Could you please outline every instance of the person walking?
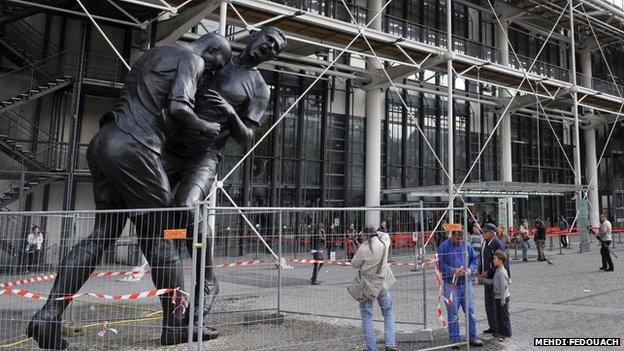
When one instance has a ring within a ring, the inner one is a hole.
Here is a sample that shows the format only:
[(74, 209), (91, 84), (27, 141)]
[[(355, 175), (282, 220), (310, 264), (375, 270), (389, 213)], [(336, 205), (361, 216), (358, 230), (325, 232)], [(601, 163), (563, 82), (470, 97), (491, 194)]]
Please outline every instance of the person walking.
[(528, 221), (527, 219), (523, 219), (522, 223), (519, 228), (519, 234), (520, 238), (519, 238), (521, 246), (522, 254), (522, 259), (523, 263), (528, 261), (527, 252), (530, 246), (529, 242), (530, 238), (529, 234)]
[(558, 226), (560, 230), (561, 234), (560, 235), (560, 241), (563, 249), (567, 249), (569, 246), (569, 235), (564, 235), (564, 233), (567, 233), (570, 227), (568, 222), (563, 215), (559, 215), (559, 221)]
[[(495, 225), (488, 223), (483, 228), (483, 235), (484, 241), (479, 262), (478, 273), (481, 276), (485, 276), (490, 279), (493, 278), (496, 268), (493, 263), (493, 256), (496, 251), (505, 251), (506, 249), (505, 245), (498, 239), (495, 233), (497, 229)], [(484, 285), (484, 296), (485, 308), (489, 327), (483, 332), (486, 334), (494, 334), (496, 338), (498, 336), (494, 290), (492, 285)], [(509, 267), (507, 263), (507, 272)]]
[(312, 236), (311, 243), (311, 252), (312, 256), (315, 261), (313, 265), (313, 270), (311, 280), (311, 285), (320, 285), (320, 282), (317, 281), (318, 273), (324, 264), (317, 261), (323, 260), (323, 255), (324, 249), (326, 242), (326, 238), (325, 231), (323, 223), (319, 223), (316, 233)]
[(537, 261), (542, 262), (547, 260), (544, 253), (544, 249), (546, 238), (546, 232), (544, 223), (541, 218), (537, 218), (535, 223), (536, 231), (534, 237), (534, 241), (536, 245), (538, 252), (538, 256)]
[(610, 271), (614, 271), (613, 261), (612, 260), (609, 247), (611, 243), (612, 239), (612, 226), (610, 222), (607, 218), (606, 214), (602, 213), (600, 216), (601, 225), (599, 231), (599, 236), (597, 237), (601, 244), (601, 248), (600, 253), (601, 253), (602, 265), (599, 270)]
[(505, 263), (507, 262), (507, 254), (499, 250), (493, 254), (493, 265), (497, 268), (493, 278), (487, 278), (483, 272), (481, 279), (486, 286), (493, 286), (497, 325), (498, 337), (498, 341), (505, 341), (512, 336), (509, 309), (509, 304), (510, 294), (508, 289), (509, 279), (508, 273), (505, 267)]
[(355, 228), (355, 224), (351, 223), (348, 228), (345, 234), (346, 250), (347, 259), (352, 260), (357, 249), (357, 234)]
[[(471, 277), (477, 269), (478, 263), (478, 256), (470, 244), (464, 240), (464, 235), (462, 231), (454, 231), (450, 239), (443, 242), (438, 249), (438, 254), (439, 264), (443, 280), (443, 291), (445, 298), (447, 312), (449, 336), (452, 343), (459, 343), (461, 340), (460, 336), (458, 311), (460, 306), (467, 315), (469, 326), (469, 333), (468, 338), (470, 345), (477, 347), (483, 346), (483, 342), (477, 337), (477, 317), (475, 311), (474, 292)], [(465, 256), (466, 250), (468, 253), (468, 264), (466, 267)], [(460, 345), (454, 345), (453, 349), (459, 349)], [(454, 276), (458, 276), (456, 281), (453, 285)]]
[(377, 300), (384, 318), (385, 351), (400, 351), (396, 348), (395, 333), (395, 325), (393, 309), (393, 301), (389, 289), (396, 281), (387, 261), (388, 251), (391, 244), (390, 236), (386, 232), (377, 231), (371, 226), (366, 226), (361, 233), (361, 242), (351, 262), (351, 266), (359, 271), (359, 278), (366, 287), (366, 294), (368, 298), (360, 302), (360, 309), (362, 328), (365, 340), (367, 351), (377, 350), (376, 337), (372, 322), (374, 300)]
[(33, 225), (31, 231), (27, 237), (27, 243), (25, 251), (26, 255), (26, 271), (28, 274), (34, 271), (33, 266), (39, 264), (39, 256), (41, 252), (43, 245), (44, 238), (39, 226), (37, 225)]

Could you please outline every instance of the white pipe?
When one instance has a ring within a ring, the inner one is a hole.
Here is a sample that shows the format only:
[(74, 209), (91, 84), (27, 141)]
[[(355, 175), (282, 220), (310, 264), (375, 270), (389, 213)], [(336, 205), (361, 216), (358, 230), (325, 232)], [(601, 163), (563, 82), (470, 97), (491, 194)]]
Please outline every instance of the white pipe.
[[(384, 110), (382, 106), (383, 92), (382, 88), (377, 88), (366, 91), (366, 143), (365, 147), (366, 151), (365, 170), (365, 206), (379, 206), (381, 202), (381, 123)], [(367, 212), (365, 215), (365, 223), (368, 225), (378, 226), (381, 218), (379, 212)], [(377, 61), (372, 56), (367, 59), (366, 68), (370, 71), (378, 71), (381, 67)], [(380, 0), (368, 0), (368, 6), (374, 13), (379, 13), (382, 6)], [(381, 19), (379, 16), (369, 27), (374, 30), (381, 30)]]
[(226, 30), (227, 10), (228, 2), (226, 1), (221, 1), (220, 5), (219, 26), (219, 34), (223, 36), (227, 35), (226, 34)]
[(114, 46), (100, 27), (91, 15), (84, 6), (80, 0), (76, 0), (76, 1), (85, 13), (89, 18), (98, 31), (111, 48), (128, 70), (130, 72), (131, 68), (128, 64), (123, 57)]
[[(578, 90), (576, 70), (576, 56), (575, 37), (574, 14), (574, 8), (573, 1), (569, 1), (570, 36), (570, 55), (571, 65), (570, 70), (571, 74), (572, 92), (574, 121), (574, 141), (575, 145), (574, 152), (575, 184), (578, 188), (582, 185), (580, 141), (578, 106)], [(580, 212), (582, 197), (582, 191), (576, 191), (576, 209), (577, 217)], [(587, 231), (581, 228), (581, 252), (583, 252), (583, 244), (587, 244)], [(588, 245), (586, 249), (590, 249)]]
[[(452, 207), (454, 202), (454, 197), (450, 195), (454, 193), (454, 126), (455, 122), (454, 117), (453, 90), (454, 81), (453, 76), (453, 48), (452, 25), (452, 0), (447, 0), (446, 14), (447, 20), (447, 24), (446, 28), (447, 32), (447, 113), (447, 157), (448, 187), (449, 199), (448, 208)], [(454, 212), (449, 209), (448, 216), (448, 223), (454, 223)]]
[(141, 24), (141, 22), (136, 18), (129, 13), (119, 5), (117, 4), (112, 0), (107, 0), (107, 1), (121, 12), (128, 17), (138, 24)]
[[(88, 17), (84, 13), (46, 5), (20, 0), (7, 0), (9, 1), (23, 5), (36, 7), (41, 8), (48, 10), (75, 15), (83, 17)], [(94, 15), (93, 14), (93, 18), (94, 18), (106, 21), (113, 23), (116, 23), (135, 27), (145, 29), (146, 25), (144, 24), (138, 24), (131, 22), (120, 20)]]

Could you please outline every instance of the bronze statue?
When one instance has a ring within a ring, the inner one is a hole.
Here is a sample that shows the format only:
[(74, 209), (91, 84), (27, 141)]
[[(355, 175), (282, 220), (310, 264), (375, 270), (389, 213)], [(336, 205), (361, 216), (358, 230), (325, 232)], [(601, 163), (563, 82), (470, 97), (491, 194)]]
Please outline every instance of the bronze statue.
[[(242, 53), (234, 58), (222, 69), (214, 73), (206, 72), (197, 92), (195, 111), (199, 117), (206, 121), (219, 123), (222, 129), (214, 139), (190, 129), (172, 128), (161, 157), (171, 185), (178, 184), (175, 196), (176, 206), (191, 207), (206, 199), (212, 185), (220, 159), (227, 142), (231, 137), (240, 145), (247, 146), (251, 141), (257, 128), (261, 125), (263, 116), (270, 98), (270, 91), (257, 66), (276, 57), (286, 45), (286, 39), (282, 31), (274, 27), (265, 27), (254, 35)], [(209, 313), (219, 290), (213, 270), (211, 249), (207, 249), (205, 277), (203, 285), (205, 293), (204, 306), (199, 306), (199, 290), (195, 291), (195, 322)], [(189, 227), (188, 232), (187, 249), (191, 254), (193, 229)], [(197, 275), (202, 262), (198, 261)]]
[[(221, 36), (212, 34), (203, 36), (192, 43), (177, 43), (151, 49), (137, 60), (128, 74), (122, 94), (114, 109), (103, 117), (100, 130), (90, 142), (87, 153), (88, 164), (92, 175), (95, 204), (97, 210), (163, 208), (175, 206), (171, 188), (161, 161), (166, 128), (170, 123), (182, 130), (190, 130), (208, 138), (214, 138), (219, 134), (220, 126), (218, 122), (199, 118), (193, 111), (198, 80), (206, 71), (220, 69), (231, 59), (231, 50), (227, 41)], [(65, 349), (69, 344), (61, 337), (61, 318), (70, 301), (55, 299), (75, 294), (90, 276), (104, 251), (113, 245), (121, 233), (128, 218), (135, 223), (141, 248), (151, 267), (153, 283), (158, 289), (184, 287), (180, 257), (171, 242), (162, 238), (163, 229), (184, 223), (183, 214), (163, 211), (146, 211), (137, 214), (96, 212), (95, 224), (90, 236), (78, 243), (64, 259), (60, 266), (49, 297), (42, 309), (36, 313), (28, 327), (27, 334), (36, 340), (40, 348), (53, 349)], [(181, 309), (173, 310), (181, 301), (172, 301), (172, 294), (161, 298), (163, 313), (163, 327), (160, 341), (162, 345), (178, 344), (188, 340), (188, 320)], [(210, 329), (195, 330), (193, 338), (211, 339), (219, 335)]]

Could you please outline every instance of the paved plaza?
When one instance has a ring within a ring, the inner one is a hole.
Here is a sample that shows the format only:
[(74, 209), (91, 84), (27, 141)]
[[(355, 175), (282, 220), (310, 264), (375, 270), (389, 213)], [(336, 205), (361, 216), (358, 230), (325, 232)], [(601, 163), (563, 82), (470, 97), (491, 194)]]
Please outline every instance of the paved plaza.
[[(295, 269), (278, 271), (272, 264), (266, 263), (246, 267), (222, 268), (217, 271), (221, 290), (214, 313), (204, 321), (220, 329), (223, 334), (218, 340), (204, 342), (204, 350), (364, 350), (363, 340), (359, 326), (359, 312), (356, 304), (347, 293), (345, 287), (355, 274), (350, 267), (325, 265), (320, 273), (321, 286), (309, 286), (309, 279), (312, 269), (311, 265), (292, 263)], [(578, 244), (559, 255), (559, 249), (545, 252), (552, 265), (536, 261), (537, 254), (533, 245), (530, 251), (530, 261), (511, 260), (511, 307), (513, 338), (503, 344), (484, 336), (486, 344), (481, 350), (533, 350), (533, 337), (621, 337), (624, 323), (624, 259), (614, 258), (616, 272), (600, 272), (599, 248), (594, 241), (590, 253), (577, 254)], [(68, 327), (70, 350), (186, 350), (186, 345), (159, 347), (160, 315), (158, 301), (154, 299), (120, 302), (79, 298), (65, 315), (65, 323)], [(423, 294), (422, 271), (410, 266), (394, 267), (398, 281), (392, 290), (398, 333), (416, 332), (423, 328)], [(0, 340), (4, 346), (22, 340), (27, 320), (43, 302), (12, 296), (2, 296), (0, 303)], [(415, 350), (448, 344), (447, 331), (441, 329), (434, 312), (436, 291), (432, 269), (426, 269), (427, 326), (433, 330), (433, 342), (398, 343), (401, 350)], [(147, 274), (140, 282), (121, 282), (113, 278), (90, 279), (81, 292), (98, 292), (110, 294), (123, 294), (153, 289)], [(476, 300), (480, 334), (486, 327), (482, 286), (476, 285)], [(26, 290), (38, 293), (48, 292), (52, 281), (21, 286)], [(2, 349), (29, 350), (36, 346), (31, 340)], [(101, 338), (97, 335), (106, 319), (118, 333), (109, 332)], [(618, 244), (616, 236), (616, 255), (624, 257), (624, 244)], [(376, 326), (381, 339), (382, 324), (377, 322)], [(3, 281), (14, 279), (18, 276), (4, 276)], [(284, 319), (274, 316), (279, 309)], [(376, 307), (376, 319), (382, 315)], [(82, 326), (72, 332), (71, 326)], [(303, 254), (299, 254), (299, 258), (310, 258)], [(187, 270), (187, 282), (191, 275)]]

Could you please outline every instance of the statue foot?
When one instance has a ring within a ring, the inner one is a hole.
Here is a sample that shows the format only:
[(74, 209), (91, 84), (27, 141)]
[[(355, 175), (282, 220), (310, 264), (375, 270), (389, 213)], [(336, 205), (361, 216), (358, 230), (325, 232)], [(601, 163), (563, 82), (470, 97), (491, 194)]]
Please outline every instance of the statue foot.
[(38, 312), (30, 322), (27, 329), (27, 336), (32, 337), (38, 344), (39, 348), (49, 350), (65, 350), (68, 346), (68, 342), (62, 338), (61, 331), (61, 321), (47, 321), (39, 317), (39, 313)]
[[(162, 332), (160, 341), (162, 346), (172, 345), (184, 343), (188, 342), (188, 328), (182, 327), (165, 327)], [(206, 341), (218, 338), (220, 334), (218, 330), (210, 327), (204, 327), (201, 333), (201, 337), (203, 341)], [(193, 336), (193, 341), (198, 341), (199, 337), (200, 337), (199, 328), (195, 326)]]

